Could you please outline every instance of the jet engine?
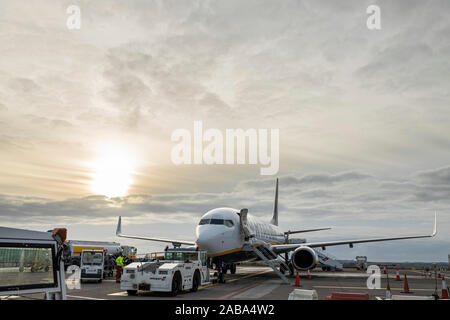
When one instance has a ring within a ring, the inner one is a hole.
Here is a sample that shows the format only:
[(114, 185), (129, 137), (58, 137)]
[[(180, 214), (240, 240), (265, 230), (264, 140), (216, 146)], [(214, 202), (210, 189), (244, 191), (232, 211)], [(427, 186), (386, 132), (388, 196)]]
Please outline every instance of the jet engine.
[(312, 249), (310, 247), (302, 246), (298, 248), (292, 253), (291, 260), (293, 265), (296, 270), (303, 271), (310, 269), (312, 269), (316, 266), (318, 262), (318, 258), (316, 252)]

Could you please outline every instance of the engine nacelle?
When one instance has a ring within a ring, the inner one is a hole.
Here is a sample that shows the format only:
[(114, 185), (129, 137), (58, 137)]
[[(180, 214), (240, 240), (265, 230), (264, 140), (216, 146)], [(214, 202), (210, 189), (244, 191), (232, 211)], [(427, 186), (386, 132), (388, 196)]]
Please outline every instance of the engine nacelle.
[(303, 271), (310, 269), (313, 269), (318, 263), (318, 258), (316, 252), (312, 249), (309, 247), (303, 246), (298, 248), (292, 253), (291, 260), (293, 265), (296, 270)]

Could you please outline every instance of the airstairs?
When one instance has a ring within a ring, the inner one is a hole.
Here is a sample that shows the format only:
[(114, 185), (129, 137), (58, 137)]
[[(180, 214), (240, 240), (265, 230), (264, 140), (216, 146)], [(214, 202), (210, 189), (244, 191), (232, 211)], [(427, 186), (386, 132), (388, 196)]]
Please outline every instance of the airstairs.
[(317, 248), (312, 249), (317, 253), (319, 264), (322, 268), (325, 268), (337, 271), (342, 271), (343, 269), (343, 265), (342, 263), (338, 261), (338, 258), (329, 253)]
[(247, 245), (248, 249), (254, 251), (257, 256), (273, 269), (276, 274), (287, 284), (289, 285), (291, 284), (289, 279), (278, 269), (276, 264), (280, 264), (280, 268), (282, 266), (285, 270), (289, 270), (288, 266), (283, 262), (281, 262), (277, 260), (277, 256), (267, 248), (262, 245), (258, 246)]

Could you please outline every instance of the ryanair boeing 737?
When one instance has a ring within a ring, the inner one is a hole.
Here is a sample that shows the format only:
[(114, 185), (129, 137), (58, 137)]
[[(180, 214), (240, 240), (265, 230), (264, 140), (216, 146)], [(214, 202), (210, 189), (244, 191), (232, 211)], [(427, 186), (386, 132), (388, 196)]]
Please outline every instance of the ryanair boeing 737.
[(229, 270), (235, 274), (237, 263), (252, 260), (263, 260), (286, 282), (290, 282), (284, 275), (287, 271), (292, 275), (295, 270), (303, 271), (315, 268), (319, 262), (317, 252), (312, 248), (320, 248), (324, 251), (327, 246), (348, 245), (351, 249), (355, 243), (362, 243), (433, 237), (437, 234), (435, 213), (434, 228), (431, 235), (419, 235), (347, 240), (315, 242), (307, 242), (301, 239), (289, 239), (289, 235), (294, 234), (331, 229), (327, 228), (310, 229), (293, 231), (282, 231), (278, 225), (278, 178), (276, 184), (274, 210), (270, 223), (264, 222), (248, 213), (248, 209), (218, 208), (209, 211), (203, 215), (196, 229), (196, 242), (126, 235), (121, 233), (121, 216), (119, 218), (116, 235), (121, 237), (171, 243), (175, 246), (188, 245), (195, 245), (208, 253), (211, 263), (217, 266), (226, 265), (218, 270)]

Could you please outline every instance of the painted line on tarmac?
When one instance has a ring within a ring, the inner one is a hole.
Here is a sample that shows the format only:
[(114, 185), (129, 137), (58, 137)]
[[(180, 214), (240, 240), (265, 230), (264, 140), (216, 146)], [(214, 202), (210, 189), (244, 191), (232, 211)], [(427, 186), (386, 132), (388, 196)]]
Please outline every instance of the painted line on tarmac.
[(111, 296), (128, 296), (128, 293), (126, 291), (122, 291), (120, 292), (108, 294), (106, 295)]
[[(375, 289), (369, 289), (366, 287), (353, 287), (333, 286), (312, 286), (313, 288), (326, 289), (346, 289), (365, 290), (386, 290), (385, 288)], [(412, 288), (414, 289), (409, 289), (412, 291), (410, 292), (419, 291), (432, 291), (435, 289)], [(391, 288), (391, 292), (392, 290), (401, 291), (405, 289), (403, 288)]]
[[(369, 274), (357, 273), (343, 273), (339, 274), (337, 273), (333, 274), (329, 273), (311, 273), (312, 278), (363, 278), (367, 278)], [(418, 279), (424, 279), (424, 277), (417, 275), (408, 275), (408, 278), (417, 280)], [(307, 276), (303, 274), (300, 274), (301, 279)], [(395, 277), (395, 274), (390, 274), (391, 276), (394, 275)]]
[[(243, 279), (255, 276), (263, 274), (274, 271), (272, 270), (267, 270), (257, 273), (251, 274), (237, 278), (229, 280), (226, 280), (226, 283), (229, 283)], [(201, 290), (221, 284), (221, 283), (214, 283), (210, 284), (209, 284), (199, 287), (198, 290)]]
[(98, 298), (86, 297), (80, 296), (66, 295), (67, 297), (76, 298), (90, 300), (105, 300), (107, 299)]
[[(261, 282), (257, 282), (257, 283), (252, 284), (244, 288), (239, 289), (221, 297), (217, 298), (218, 300), (227, 298), (245, 291), (254, 287), (260, 284), (261, 284)], [(271, 270), (265, 270), (265, 271), (253, 274), (250, 274), (239, 278), (233, 279), (227, 282), (232, 282), (243, 279), (267, 273), (273, 271)]]
[[(243, 279), (259, 275), (273, 271), (271, 270), (266, 270), (261, 272), (240, 277), (235, 279), (227, 280), (226, 283), (228, 283)], [(109, 296), (128, 296), (127, 292), (125, 291), (121, 291), (119, 292), (107, 294)], [(212, 283), (200, 287), (199, 286), (198, 291), (211, 287), (219, 285), (220, 283)], [(103, 299), (102, 299), (100, 300), (105, 300)]]
[(239, 278), (233, 279), (232, 279), (226, 282), (232, 282), (243, 279), (259, 275), (264, 274), (269, 272), (273, 272), (273, 270), (266, 270), (258, 273), (252, 274), (250, 274)]
[(254, 287), (260, 284), (260, 282), (256, 282), (258, 283), (254, 283), (248, 286), (234, 291), (228, 294), (218, 298), (215, 299), (220, 300), (226, 299), (232, 296), (245, 291)]
[(14, 295), (8, 295), (4, 296), (0, 296), (0, 300), (3, 300), (16, 299), (20, 298), (20, 296)]

